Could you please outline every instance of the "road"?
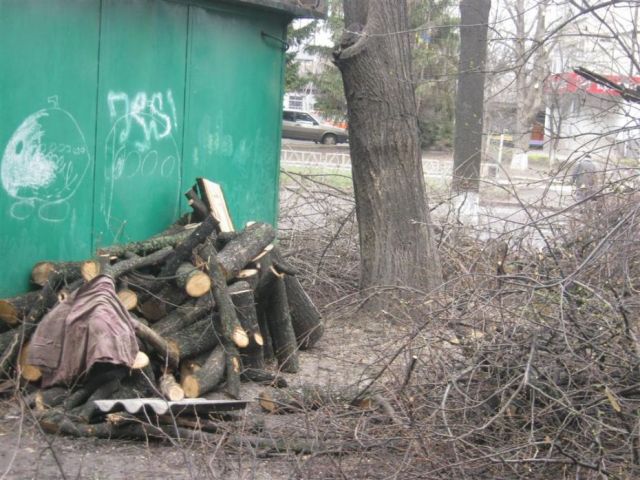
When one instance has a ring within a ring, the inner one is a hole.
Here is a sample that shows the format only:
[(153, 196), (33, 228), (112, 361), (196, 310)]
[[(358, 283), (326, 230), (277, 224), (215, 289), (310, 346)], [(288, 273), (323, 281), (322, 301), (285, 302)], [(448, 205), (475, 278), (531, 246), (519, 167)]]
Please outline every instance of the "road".
[[(482, 237), (494, 237), (503, 233), (523, 231), (532, 232), (533, 244), (542, 245), (542, 236), (551, 230), (551, 224), (565, 221), (559, 212), (573, 204), (572, 188), (558, 178), (549, 178), (545, 172), (532, 169), (524, 172), (511, 172), (507, 169), (488, 168), (485, 164), (482, 173), (480, 200), (477, 225)], [(350, 170), (349, 145), (327, 146), (301, 141), (283, 140), (282, 149), (282, 168), (289, 166), (329, 169), (334, 169), (343, 173)], [(452, 169), (452, 152), (427, 152), (423, 153), (423, 166), (430, 191), (430, 204), (436, 206), (433, 213), (435, 218), (440, 221), (447, 221), (452, 218), (449, 185)]]

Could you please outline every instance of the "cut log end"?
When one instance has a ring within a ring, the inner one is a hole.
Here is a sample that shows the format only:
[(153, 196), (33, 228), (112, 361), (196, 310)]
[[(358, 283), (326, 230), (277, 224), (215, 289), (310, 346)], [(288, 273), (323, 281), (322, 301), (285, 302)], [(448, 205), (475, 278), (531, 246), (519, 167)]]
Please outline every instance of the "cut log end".
[(101, 271), (100, 263), (94, 260), (90, 260), (82, 263), (80, 268), (81, 274), (84, 280), (88, 282), (99, 275)]
[(203, 296), (208, 293), (211, 289), (211, 282), (209, 276), (203, 272), (199, 272), (191, 276), (191, 277), (187, 282), (185, 288), (186, 293), (190, 296), (194, 298), (198, 298)]
[(33, 268), (31, 274), (31, 278), (33, 283), (40, 286), (44, 286), (47, 282), (50, 275), (55, 269), (54, 263), (50, 262), (38, 262)]
[(138, 303), (138, 299), (137, 294), (133, 291), (129, 289), (125, 288), (118, 291), (117, 295), (123, 305), (128, 311), (132, 311), (137, 307)]
[(285, 274), (280, 272), (277, 270), (272, 266), (269, 269), (270, 271), (275, 277), (280, 278), (284, 278), (285, 276)]
[(246, 348), (249, 344), (249, 337), (245, 331), (240, 327), (236, 326), (233, 331), (232, 336), (232, 340), (238, 348)]
[[(180, 363), (180, 378), (184, 379), (192, 375), (201, 369), (201, 364), (195, 360), (186, 360)], [(183, 387), (184, 390), (184, 384)]]
[(143, 369), (149, 365), (150, 361), (149, 357), (143, 352), (139, 351), (137, 354), (133, 364), (131, 368), (135, 370), (139, 370)]
[(238, 374), (239, 374), (241, 370), (241, 366), (239, 358), (234, 356), (235, 357), (232, 357), (230, 361), (234, 372)]
[(174, 376), (166, 372), (160, 379), (160, 389), (165, 398), (171, 401), (180, 401), (184, 399), (185, 393), (183, 389), (176, 381)]
[(277, 408), (277, 404), (271, 395), (267, 392), (261, 392), (259, 396), (259, 403), (262, 408), (266, 411), (272, 413), (276, 412)]
[(261, 333), (259, 332), (255, 332), (253, 336), (255, 343), (260, 346), (264, 346), (264, 339)]
[(58, 293), (57, 297), (59, 302), (61, 303), (66, 301), (69, 299), (70, 293), (67, 289), (63, 289)]
[(272, 244), (268, 244), (263, 250), (263, 251), (253, 258), (251, 261), (253, 263), (257, 262), (266, 256), (270, 252), (274, 249), (274, 245)]
[(157, 298), (153, 297), (152, 298), (142, 303), (139, 308), (139, 311), (145, 319), (151, 322), (156, 322), (164, 318), (167, 314), (165, 304)]
[(23, 345), (20, 353), (18, 363), (19, 361), (20, 373), (21, 377), (30, 382), (36, 382), (40, 380), (42, 376), (42, 372), (37, 366), (31, 365), (27, 363), (27, 359), (29, 347), (29, 343), (28, 342)]
[(239, 279), (247, 279), (258, 275), (259, 271), (256, 269), (250, 268), (252, 269), (244, 269), (239, 272), (236, 278)]
[(7, 325), (11, 326), (15, 326), (19, 323), (18, 310), (9, 302), (4, 300), (0, 300), (0, 319), (4, 321)]
[(209, 276), (197, 268), (192, 264), (188, 262), (181, 263), (176, 271), (176, 284), (186, 292), (190, 296), (194, 298), (198, 298), (208, 293), (211, 289), (211, 282)]
[(43, 412), (47, 410), (48, 406), (45, 401), (43, 395), (41, 391), (38, 391), (35, 396), (35, 410), (38, 412)]
[(182, 387), (184, 394), (186, 398), (198, 398), (200, 395), (200, 387), (197, 378), (192, 375), (188, 375), (182, 379)]

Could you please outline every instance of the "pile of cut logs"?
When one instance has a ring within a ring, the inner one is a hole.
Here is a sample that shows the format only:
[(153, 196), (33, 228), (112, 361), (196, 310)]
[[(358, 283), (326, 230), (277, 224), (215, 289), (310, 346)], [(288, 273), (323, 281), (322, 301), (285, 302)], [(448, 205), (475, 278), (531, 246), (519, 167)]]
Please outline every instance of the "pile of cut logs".
[[(200, 397), (214, 390), (224, 391), (231, 398), (240, 399), (241, 380), (286, 387), (284, 379), (275, 372), (298, 372), (298, 351), (313, 347), (323, 334), (323, 324), (319, 312), (303, 289), (292, 268), (274, 246), (275, 232), (269, 224), (249, 222), (240, 232), (233, 230), (204, 188), (195, 187), (186, 195), (195, 211), (161, 234), (143, 241), (100, 249), (95, 259), (77, 262), (39, 262), (32, 270), (32, 282), (42, 288), (16, 297), (0, 300), (0, 376), (16, 375), (34, 385), (28, 401), (39, 408), (59, 407), (88, 423), (96, 413), (94, 400), (151, 397), (160, 394), (171, 401)], [(27, 363), (29, 339), (43, 316), (59, 301), (97, 275), (108, 275), (114, 280), (118, 297), (132, 316), (140, 353), (133, 370), (111, 365), (98, 364), (79, 379), (72, 388), (59, 386), (36, 389), (42, 372)], [(277, 370), (269, 369), (271, 360), (277, 361)]]

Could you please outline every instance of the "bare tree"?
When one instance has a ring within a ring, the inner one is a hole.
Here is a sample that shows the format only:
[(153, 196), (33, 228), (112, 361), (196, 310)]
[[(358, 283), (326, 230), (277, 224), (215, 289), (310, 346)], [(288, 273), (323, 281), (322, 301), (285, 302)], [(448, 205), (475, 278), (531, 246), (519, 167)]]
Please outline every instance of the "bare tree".
[(334, 54), (335, 61), (342, 74), (349, 116), (352, 171), (360, 238), (361, 266), (361, 288), (388, 285), (404, 285), (422, 289), (433, 289), (441, 284), (442, 275), (433, 237), (426, 197), (418, 133), (414, 87), (412, 83), (410, 41), (408, 29), (406, 0), (344, 0), (345, 32)]
[(491, 0), (461, 0), (460, 5), (461, 18), (460, 33), (461, 41), (457, 91), (456, 100), (453, 179), (452, 186), (454, 192), (459, 200), (458, 208), (463, 207), (472, 219), (477, 216), (478, 197), (481, 162), (483, 125), (485, 68), (487, 49), (487, 36), (489, 16), (491, 5)]
[[(543, 107), (543, 84), (549, 72), (549, 60), (548, 56), (549, 40), (545, 43), (546, 27), (546, 11), (550, 0), (541, 0), (537, 6), (534, 20), (530, 25), (526, 20), (525, 0), (516, 0), (515, 4), (507, 6), (515, 24), (516, 34), (514, 45), (514, 51), (519, 64), (516, 68), (516, 134), (514, 138), (514, 145), (521, 155), (528, 150), (531, 128), (538, 112)], [(530, 49), (527, 42), (530, 38), (534, 48)]]

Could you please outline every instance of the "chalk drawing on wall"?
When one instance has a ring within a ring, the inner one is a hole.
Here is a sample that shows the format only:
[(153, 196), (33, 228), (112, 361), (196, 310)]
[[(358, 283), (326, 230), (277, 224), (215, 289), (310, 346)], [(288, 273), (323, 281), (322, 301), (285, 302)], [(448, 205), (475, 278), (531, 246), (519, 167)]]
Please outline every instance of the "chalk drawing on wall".
[(209, 115), (204, 116), (198, 128), (198, 144), (203, 146), (205, 151), (209, 158), (218, 157), (231, 157), (234, 153), (234, 146), (233, 137), (226, 131), (222, 112), (218, 111), (213, 118)]
[(141, 150), (149, 148), (150, 142), (170, 136), (177, 127), (176, 107), (171, 89), (164, 92), (157, 92), (149, 93), (142, 91), (131, 96), (124, 92), (114, 91), (109, 91), (107, 97), (110, 118), (112, 122), (125, 120), (120, 126), (119, 141), (126, 141), (134, 128), (139, 127), (135, 145)]
[[(181, 183), (180, 154), (174, 135), (177, 129), (176, 109), (171, 90), (152, 93), (140, 92), (130, 95), (123, 92), (110, 91), (106, 97), (111, 124), (111, 128), (105, 140), (105, 168), (104, 173), (106, 186), (101, 203), (101, 207), (106, 225), (114, 238), (122, 234), (126, 223), (125, 218), (119, 218), (114, 212), (122, 210), (115, 205), (122, 200), (123, 194), (130, 195), (132, 190), (144, 195), (150, 193), (140, 190), (146, 187), (157, 188), (167, 200), (167, 215), (174, 217), (178, 214)], [(143, 202), (135, 208), (145, 208)], [(141, 219), (145, 214), (139, 211)], [(176, 200), (171, 204), (171, 197)]]
[(42, 109), (30, 115), (18, 126), (5, 147), (0, 164), (0, 181), (6, 194), (14, 200), (9, 212), (13, 219), (23, 220), (35, 215), (43, 221), (52, 222), (60, 222), (67, 219), (71, 210), (68, 200), (75, 194), (85, 175), (91, 162), (89, 151), (82, 131), (72, 114), (58, 106), (58, 96), (49, 97), (50, 108)]

